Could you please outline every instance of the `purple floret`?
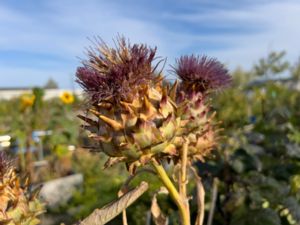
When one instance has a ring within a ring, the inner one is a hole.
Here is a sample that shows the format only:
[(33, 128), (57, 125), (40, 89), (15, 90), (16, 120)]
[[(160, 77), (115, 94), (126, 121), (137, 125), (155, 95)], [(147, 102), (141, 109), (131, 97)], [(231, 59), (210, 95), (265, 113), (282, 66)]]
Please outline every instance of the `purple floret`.
[(100, 101), (107, 97), (111, 97), (119, 99), (126, 98), (126, 96), (132, 94), (132, 92), (137, 90), (140, 85), (150, 83), (154, 76), (151, 63), (155, 58), (156, 49), (149, 48), (145, 45), (134, 44), (133, 46), (126, 42), (124, 38), (118, 39), (118, 46), (114, 49), (110, 49), (103, 43), (95, 49), (105, 49), (106, 54), (100, 51), (97, 53), (93, 52), (89, 52), (89, 59), (83, 62), (84, 66), (78, 68), (76, 73), (77, 81), (92, 98), (93, 101)]
[(194, 85), (197, 91), (204, 92), (208, 90), (220, 89), (220, 88), (228, 86), (231, 82), (231, 77), (226, 69), (222, 63), (213, 58), (209, 58), (205, 56), (196, 56), (193, 55), (189, 56), (183, 56), (179, 59), (175, 60), (177, 65), (173, 68), (175, 72), (184, 83)]

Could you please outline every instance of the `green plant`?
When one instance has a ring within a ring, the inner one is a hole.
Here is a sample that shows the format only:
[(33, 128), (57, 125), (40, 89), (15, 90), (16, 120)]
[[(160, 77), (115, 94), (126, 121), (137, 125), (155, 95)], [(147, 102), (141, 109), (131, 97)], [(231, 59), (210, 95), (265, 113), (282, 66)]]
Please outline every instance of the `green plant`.
[(287, 83), (270, 81), (258, 86), (250, 87), (241, 86), (240, 90), (232, 89), (221, 95), (217, 96), (214, 102), (214, 108), (221, 109), (217, 115), (219, 119), (224, 121), (223, 125), (227, 138), (222, 142), (220, 150), (215, 151), (215, 158), (204, 163), (198, 163), (199, 173), (208, 181), (205, 186), (208, 190), (214, 188), (213, 180), (218, 179), (217, 192), (209, 196), (212, 202), (215, 198), (216, 208), (213, 219), (213, 224), (226, 224), (230, 225), (251, 224), (265, 224), (269, 225), (290, 224), (298, 224), (300, 220), (300, 204), (298, 180), (299, 168), (299, 146), (298, 141), (299, 113), (299, 104), (296, 103), (300, 96), (298, 91), (289, 87)]

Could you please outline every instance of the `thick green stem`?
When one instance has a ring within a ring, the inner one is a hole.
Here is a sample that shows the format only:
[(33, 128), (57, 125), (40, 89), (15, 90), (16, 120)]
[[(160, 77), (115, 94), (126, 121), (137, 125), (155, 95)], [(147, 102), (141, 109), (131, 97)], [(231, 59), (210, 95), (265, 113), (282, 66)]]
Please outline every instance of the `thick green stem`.
[(179, 178), (180, 182), (179, 183), (179, 190), (180, 194), (183, 198), (187, 198), (186, 186), (187, 184), (187, 170), (186, 172), (187, 166), (187, 162), (188, 146), (188, 142), (186, 141), (183, 146), (182, 150), (181, 159), (181, 169)]
[(181, 221), (182, 225), (190, 225), (190, 220), (189, 209), (187, 204), (185, 204), (185, 201), (187, 201), (187, 199), (182, 199), (182, 198), (172, 182), (166, 172), (162, 165), (160, 165), (157, 161), (153, 160), (152, 159), (152, 164), (158, 175), (158, 176), (164, 185), (167, 189), (173, 201), (174, 201), (178, 208), (180, 213)]
[(189, 220), (190, 222), (190, 217), (189, 200), (187, 194), (187, 185), (188, 181), (187, 176), (187, 169), (188, 163), (187, 159), (188, 151), (188, 142), (186, 139), (182, 149), (181, 161), (181, 165), (179, 189), (179, 193), (183, 202), (185, 208), (186, 210), (185, 212), (188, 216), (189, 214)]

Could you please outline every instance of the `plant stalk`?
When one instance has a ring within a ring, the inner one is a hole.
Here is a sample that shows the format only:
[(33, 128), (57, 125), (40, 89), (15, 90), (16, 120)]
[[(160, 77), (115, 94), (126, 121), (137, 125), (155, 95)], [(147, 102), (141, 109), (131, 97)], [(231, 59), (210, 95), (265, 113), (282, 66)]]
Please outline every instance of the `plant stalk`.
[(187, 196), (186, 188), (187, 182), (187, 159), (188, 149), (188, 145), (187, 141), (186, 141), (183, 146), (182, 150), (181, 161), (181, 166), (179, 188), (180, 195), (184, 198), (188, 197)]
[(219, 182), (218, 178), (214, 178), (213, 181), (213, 185), (212, 196), (211, 205), (210, 209), (209, 214), (207, 225), (212, 225), (213, 219), (215, 208), (218, 192), (218, 188)]
[(179, 210), (181, 221), (181, 225), (190, 225), (190, 218), (189, 209), (186, 204), (185, 201), (187, 201), (187, 199), (182, 199), (182, 198), (172, 182), (166, 172), (162, 165), (161, 165), (156, 161), (153, 158), (152, 163), (152, 164), (158, 175), (158, 176), (164, 185), (167, 189), (172, 199), (175, 203), (177, 206)]

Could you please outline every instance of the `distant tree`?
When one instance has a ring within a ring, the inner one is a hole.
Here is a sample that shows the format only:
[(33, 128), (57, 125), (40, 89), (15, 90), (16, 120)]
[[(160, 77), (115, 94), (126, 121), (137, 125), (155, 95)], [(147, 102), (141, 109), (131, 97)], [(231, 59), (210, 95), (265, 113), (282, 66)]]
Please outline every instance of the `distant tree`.
[(33, 109), (35, 113), (37, 111), (42, 107), (43, 103), (43, 97), (45, 93), (44, 92), (43, 88), (35, 87), (32, 90), (33, 95), (34, 93), (35, 99), (34, 103), (33, 105)]
[(243, 87), (252, 79), (252, 75), (251, 73), (244, 70), (240, 67), (238, 67), (231, 73), (233, 82), (232, 81), (232, 86), (235, 87)]
[(291, 71), (292, 76), (295, 80), (299, 80), (300, 78), (300, 57), (299, 57), (297, 62), (292, 66)]
[(275, 51), (271, 52), (270, 52), (268, 56), (265, 58), (261, 58), (258, 62), (258, 63), (254, 65), (254, 71), (256, 75), (261, 76), (268, 74), (277, 74), (282, 72), (288, 69), (289, 67), (289, 62), (283, 59), (285, 58), (286, 53), (285, 51), (277, 52), (273, 52)]
[(51, 78), (49, 78), (49, 79), (44, 86), (45, 89), (58, 89), (58, 85), (56, 81)]

